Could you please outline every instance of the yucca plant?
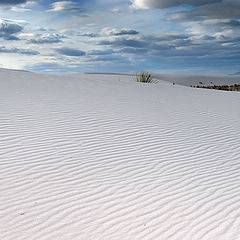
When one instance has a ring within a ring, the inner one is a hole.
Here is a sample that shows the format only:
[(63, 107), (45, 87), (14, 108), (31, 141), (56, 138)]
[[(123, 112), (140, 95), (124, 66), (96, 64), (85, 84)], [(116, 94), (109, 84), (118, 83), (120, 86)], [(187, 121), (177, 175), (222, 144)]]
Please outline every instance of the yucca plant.
[(142, 73), (136, 75), (137, 81), (137, 82), (146, 83), (152, 83), (152, 76), (151, 74), (146, 72), (142, 72)]

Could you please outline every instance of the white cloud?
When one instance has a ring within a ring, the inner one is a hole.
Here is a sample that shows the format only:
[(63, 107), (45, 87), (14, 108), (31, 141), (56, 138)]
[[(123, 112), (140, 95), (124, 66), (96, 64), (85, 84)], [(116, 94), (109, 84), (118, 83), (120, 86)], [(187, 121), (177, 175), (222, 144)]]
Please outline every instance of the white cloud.
[(204, 37), (204, 38), (208, 37), (212, 37), (218, 39), (225, 39), (234, 38), (238, 39), (240, 35), (240, 21), (236, 20), (226, 19), (206, 19), (208, 20), (199, 21), (185, 22), (181, 24), (181, 25), (185, 27), (187, 32), (196, 36)]
[(37, 5), (37, 2), (35, 1), (29, 1), (24, 3), (19, 5), (20, 6), (15, 6), (11, 7), (11, 10), (17, 12), (28, 12), (32, 10), (30, 8), (33, 6)]
[(58, 1), (60, 2), (55, 2), (51, 4), (51, 9), (47, 11), (52, 12), (58, 12), (65, 11), (74, 12), (78, 12), (82, 10), (84, 10), (78, 6), (76, 2), (68, 1)]
[(186, 4), (197, 6), (219, 2), (223, 1), (221, 0), (130, 0), (132, 3), (132, 7), (136, 9), (145, 9), (158, 8), (162, 8), (160, 9), (166, 8), (173, 7), (181, 5)]
[(50, 44), (57, 43), (61, 42), (64, 37), (63, 35), (60, 35), (56, 33), (50, 34), (51, 33), (47, 33), (42, 35), (41, 35), (37, 37), (30, 39), (30, 42), (34, 44)]
[(31, 39), (36, 37), (36, 34), (32, 33), (20, 33), (18, 36), (22, 39)]
[(27, 12), (31, 11), (31, 10), (27, 8), (17, 7), (12, 7), (11, 10), (15, 12)]

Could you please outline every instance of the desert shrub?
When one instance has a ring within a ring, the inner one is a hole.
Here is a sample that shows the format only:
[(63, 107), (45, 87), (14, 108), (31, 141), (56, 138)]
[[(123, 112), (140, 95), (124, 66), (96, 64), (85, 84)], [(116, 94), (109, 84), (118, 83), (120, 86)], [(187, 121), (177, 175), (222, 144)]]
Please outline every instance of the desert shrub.
[(152, 74), (146, 72), (142, 72), (142, 73), (136, 75), (136, 80), (137, 82), (146, 83), (152, 83)]
[(191, 87), (199, 88), (214, 89), (218, 90), (231, 91), (240, 91), (240, 85), (236, 84), (232, 85), (222, 85), (206, 86), (202, 86), (196, 85), (198, 86), (193, 86)]

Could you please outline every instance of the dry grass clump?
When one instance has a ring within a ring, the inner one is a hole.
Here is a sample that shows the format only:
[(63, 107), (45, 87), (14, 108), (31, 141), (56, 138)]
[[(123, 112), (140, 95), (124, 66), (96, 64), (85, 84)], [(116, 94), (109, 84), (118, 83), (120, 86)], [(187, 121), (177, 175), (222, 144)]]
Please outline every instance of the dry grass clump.
[(137, 82), (146, 83), (152, 83), (152, 74), (146, 72), (142, 72), (142, 73), (136, 75), (136, 78)]

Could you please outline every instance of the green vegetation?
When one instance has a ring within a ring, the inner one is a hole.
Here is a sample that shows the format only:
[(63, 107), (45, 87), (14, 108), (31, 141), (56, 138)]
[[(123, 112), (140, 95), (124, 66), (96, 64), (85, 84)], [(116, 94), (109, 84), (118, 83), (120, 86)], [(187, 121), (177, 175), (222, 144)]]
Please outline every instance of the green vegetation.
[(239, 84), (236, 84), (232, 85), (224, 85), (220, 86), (222, 85), (216, 86), (218, 85), (210, 86), (194, 86), (192, 87), (198, 88), (213, 89), (219, 90), (230, 91), (240, 91), (240, 86)]
[(142, 73), (136, 75), (137, 81), (137, 82), (146, 83), (152, 83), (152, 76), (151, 74), (146, 72), (142, 72)]

